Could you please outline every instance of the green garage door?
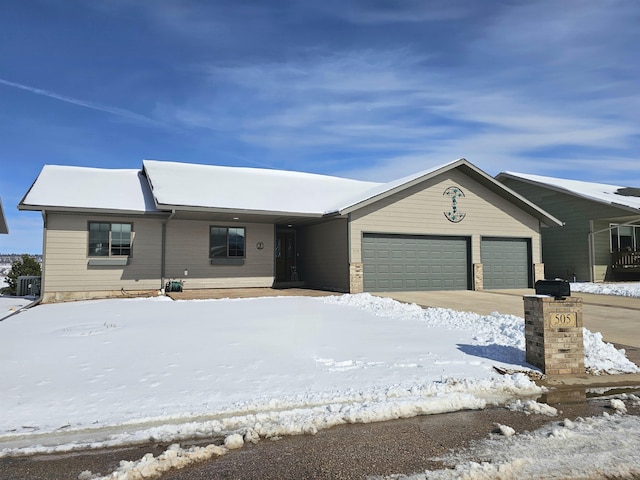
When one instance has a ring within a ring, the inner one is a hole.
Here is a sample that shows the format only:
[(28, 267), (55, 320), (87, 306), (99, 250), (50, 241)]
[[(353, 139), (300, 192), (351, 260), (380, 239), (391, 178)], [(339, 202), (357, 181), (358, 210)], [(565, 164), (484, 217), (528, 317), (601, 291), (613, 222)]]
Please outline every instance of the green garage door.
[(464, 290), (469, 288), (469, 239), (465, 237), (447, 237), (382, 234), (363, 234), (362, 253), (365, 291), (418, 291), (441, 290)]
[(531, 262), (530, 243), (529, 239), (493, 238), (483, 238), (481, 245), (481, 261), (483, 265), (483, 283), (485, 289), (530, 288), (530, 266)]

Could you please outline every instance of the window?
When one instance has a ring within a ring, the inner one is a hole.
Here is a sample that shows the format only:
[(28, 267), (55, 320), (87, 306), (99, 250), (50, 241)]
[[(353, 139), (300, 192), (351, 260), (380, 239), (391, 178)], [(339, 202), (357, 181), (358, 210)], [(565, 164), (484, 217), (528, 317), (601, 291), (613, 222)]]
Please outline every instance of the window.
[(127, 256), (131, 255), (132, 233), (132, 224), (126, 223), (111, 223), (89, 222), (89, 256), (94, 257)]
[(245, 258), (245, 227), (228, 227), (210, 226), (210, 259), (238, 258)]
[(616, 224), (611, 224), (611, 243), (610, 241), (611, 252), (626, 250), (640, 250), (640, 225), (626, 225), (620, 226)]

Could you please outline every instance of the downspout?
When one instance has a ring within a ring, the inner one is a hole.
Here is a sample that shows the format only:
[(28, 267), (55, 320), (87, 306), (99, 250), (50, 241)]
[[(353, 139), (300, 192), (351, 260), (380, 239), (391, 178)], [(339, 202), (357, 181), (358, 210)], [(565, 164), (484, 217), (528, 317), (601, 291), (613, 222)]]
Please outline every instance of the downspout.
[(593, 222), (594, 221), (590, 220), (590, 230), (588, 234), (588, 246), (589, 264), (589, 268), (590, 282), (594, 284), (595, 274), (595, 245), (594, 241)]
[(161, 246), (161, 285), (160, 287), (161, 291), (164, 291), (166, 272), (166, 229), (168, 222), (174, 217), (176, 213), (175, 209), (172, 209), (171, 213), (162, 223)]

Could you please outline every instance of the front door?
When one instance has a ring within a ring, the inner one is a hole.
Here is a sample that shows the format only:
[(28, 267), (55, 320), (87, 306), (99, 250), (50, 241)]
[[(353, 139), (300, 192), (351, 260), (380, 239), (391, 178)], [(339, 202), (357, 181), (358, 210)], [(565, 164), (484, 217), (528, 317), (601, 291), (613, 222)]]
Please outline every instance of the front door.
[(297, 281), (296, 258), (296, 238), (294, 230), (285, 230), (276, 232), (276, 245), (275, 249), (276, 265), (276, 282), (282, 282)]

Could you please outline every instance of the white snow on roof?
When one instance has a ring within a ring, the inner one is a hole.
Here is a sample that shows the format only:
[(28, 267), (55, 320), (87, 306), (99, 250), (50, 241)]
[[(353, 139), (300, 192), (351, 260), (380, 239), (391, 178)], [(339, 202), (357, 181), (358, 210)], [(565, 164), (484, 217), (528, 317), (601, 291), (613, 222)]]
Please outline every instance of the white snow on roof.
[(505, 172), (505, 174), (565, 191), (571, 194), (587, 199), (615, 206), (622, 206), (635, 209), (640, 209), (640, 197), (624, 195), (616, 193), (628, 187), (606, 184), (572, 180), (543, 176), (510, 172)]
[(143, 165), (152, 186), (154, 197), (159, 205), (180, 206), (273, 212), (284, 212), (321, 215), (331, 211), (333, 206), (345, 203), (347, 199), (359, 198), (366, 192), (384, 185), (377, 183), (316, 174), (255, 168), (219, 166), (148, 160), (144, 160)]
[(140, 174), (139, 170), (129, 169), (109, 169), (69, 166), (45, 165), (32, 187), (22, 202), (24, 206), (102, 209), (141, 212), (156, 210), (147, 182)]

